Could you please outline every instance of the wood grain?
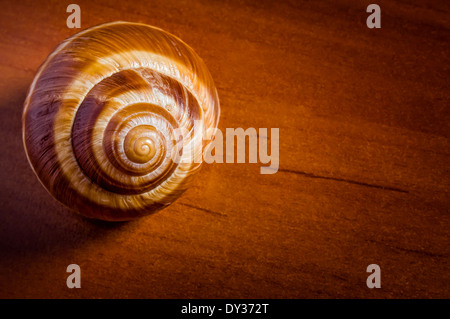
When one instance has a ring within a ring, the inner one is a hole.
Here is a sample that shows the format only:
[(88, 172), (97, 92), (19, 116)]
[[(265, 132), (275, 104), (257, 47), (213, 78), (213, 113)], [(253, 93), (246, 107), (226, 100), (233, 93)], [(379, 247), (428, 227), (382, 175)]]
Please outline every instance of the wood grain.
[[(216, 164), (204, 166), (191, 189), (164, 211), (133, 222), (113, 224), (86, 220), (74, 214), (50, 197), (39, 183), (27, 162), (21, 138), (21, 114), (26, 92), (39, 66), (60, 41), (77, 32), (66, 27), (66, 6), (74, 1), (2, 1), (0, 15), (1, 54), (0, 65), (0, 131), (2, 151), (0, 155), (0, 298), (449, 298), (450, 172), (449, 88), (450, 6), (444, 1), (379, 1), (382, 11), (382, 29), (369, 29), (365, 26), (367, 1), (177, 1), (133, 1), (120, 3), (105, 1), (77, 1), (82, 11), (82, 28), (117, 20), (141, 22), (157, 26), (183, 39), (203, 58), (217, 84), (222, 111), (219, 128), (280, 127), (280, 170), (274, 175), (259, 175), (260, 164)], [(82, 268), (82, 289), (66, 288), (66, 266), (74, 262)], [(379, 263), (382, 273), (382, 289), (367, 289), (366, 266)]]

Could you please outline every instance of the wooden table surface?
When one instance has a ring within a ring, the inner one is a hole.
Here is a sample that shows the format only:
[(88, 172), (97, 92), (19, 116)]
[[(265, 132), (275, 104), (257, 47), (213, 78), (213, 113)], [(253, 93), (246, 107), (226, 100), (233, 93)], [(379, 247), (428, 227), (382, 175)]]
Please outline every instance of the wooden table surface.
[[(205, 164), (191, 189), (165, 210), (139, 220), (125, 223), (92, 222), (73, 213), (51, 197), (40, 184), (28, 164), (21, 139), (21, 114), (26, 93), (40, 64), (61, 41), (80, 30), (66, 28), (66, 6), (74, 1), (1, 1), (0, 22), (0, 138), (0, 298), (431, 298), (449, 298), (450, 172), (449, 86), (450, 6), (449, 1), (377, 1), (381, 8), (381, 29), (366, 28), (366, 8), (371, 1), (332, 0), (320, 1), (75, 1), (81, 8), (81, 29), (114, 20), (142, 22), (160, 27), (183, 39), (204, 59), (217, 85), (222, 110), (219, 128), (280, 128), (280, 170), (274, 175), (260, 175), (260, 164)], [(70, 263), (81, 266), (81, 289), (68, 289), (66, 268)], [(377, 263), (381, 268), (381, 289), (368, 289), (366, 266)]]

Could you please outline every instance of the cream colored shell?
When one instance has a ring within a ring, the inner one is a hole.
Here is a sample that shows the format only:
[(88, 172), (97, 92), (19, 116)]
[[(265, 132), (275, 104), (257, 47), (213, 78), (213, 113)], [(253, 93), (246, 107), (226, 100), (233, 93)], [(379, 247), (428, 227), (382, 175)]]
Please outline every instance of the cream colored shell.
[[(186, 190), (193, 175), (200, 167), (201, 153), (208, 144), (218, 124), (220, 110), (217, 92), (211, 76), (204, 63), (192, 49), (178, 38), (160, 29), (142, 24), (122, 22), (113, 22), (88, 29), (73, 36), (65, 41), (48, 57), (39, 70), (30, 88), (24, 105), (23, 122), (23, 141), (30, 164), (44, 187), (57, 199), (70, 208), (87, 217), (108, 220), (128, 220), (152, 213), (171, 203)], [(177, 134), (182, 127), (186, 135)]]

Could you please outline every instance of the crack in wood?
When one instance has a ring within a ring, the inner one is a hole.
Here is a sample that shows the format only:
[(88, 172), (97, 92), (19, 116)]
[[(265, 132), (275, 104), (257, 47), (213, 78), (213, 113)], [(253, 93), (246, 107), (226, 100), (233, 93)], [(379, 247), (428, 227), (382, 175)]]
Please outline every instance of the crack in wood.
[(178, 203), (184, 206), (196, 209), (204, 212), (218, 216), (225, 217), (229, 216), (228, 215), (223, 213), (214, 211), (209, 209), (204, 208), (189, 204), (183, 203)]
[(441, 254), (421, 249), (406, 248), (395, 245), (394, 245), (380, 241), (375, 240), (371, 239), (367, 239), (367, 241), (373, 243), (382, 245), (393, 250), (402, 251), (407, 253), (418, 254), (425, 256), (431, 257), (442, 258), (447, 257), (445, 254)]
[(322, 179), (348, 183), (351, 184), (368, 187), (380, 189), (392, 191), (404, 193), (409, 193), (409, 191), (398, 188), (388, 186), (384, 186), (375, 184), (371, 184), (352, 180), (348, 179), (331, 177), (327, 176), (318, 175), (301, 171), (294, 170), (288, 169), (279, 169), (278, 172), (282, 172), (295, 174), (304, 176), (310, 178)]

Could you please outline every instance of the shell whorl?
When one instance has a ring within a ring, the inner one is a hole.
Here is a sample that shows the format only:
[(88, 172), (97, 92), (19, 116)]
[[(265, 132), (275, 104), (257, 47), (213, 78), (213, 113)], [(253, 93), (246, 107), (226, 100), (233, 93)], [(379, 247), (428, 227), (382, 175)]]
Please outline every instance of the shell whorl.
[[(120, 22), (114, 22), (91, 28), (75, 35), (65, 41), (47, 58), (34, 79), (25, 102), (23, 117), (23, 137), (25, 149), (30, 163), (42, 184), (54, 197), (67, 206), (88, 217), (107, 220), (128, 220), (154, 212), (171, 203), (186, 190), (192, 177), (200, 167), (199, 157), (213, 135), (218, 123), (220, 110), (217, 92), (211, 76), (204, 63), (190, 47), (174, 36), (162, 30), (143, 24)], [(185, 133), (180, 135), (180, 128)]]

